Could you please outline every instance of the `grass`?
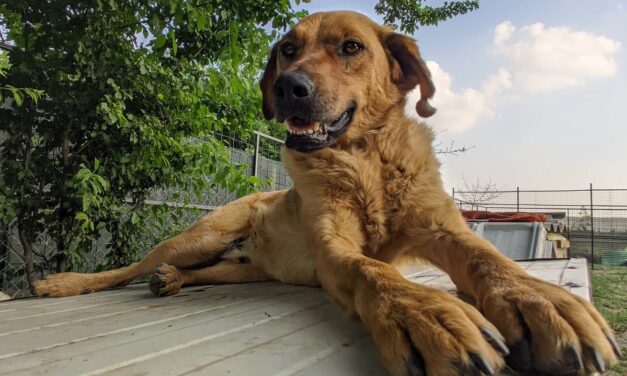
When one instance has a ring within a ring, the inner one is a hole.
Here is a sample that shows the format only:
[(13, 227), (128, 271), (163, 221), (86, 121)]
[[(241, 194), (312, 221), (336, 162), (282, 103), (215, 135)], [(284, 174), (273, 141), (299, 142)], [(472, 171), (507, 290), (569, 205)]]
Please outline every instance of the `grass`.
[(592, 289), (593, 303), (605, 318), (615, 331), (616, 337), (624, 355), (617, 365), (607, 374), (612, 375), (627, 375), (627, 267), (619, 267), (607, 268), (595, 265), (595, 270), (590, 270)]

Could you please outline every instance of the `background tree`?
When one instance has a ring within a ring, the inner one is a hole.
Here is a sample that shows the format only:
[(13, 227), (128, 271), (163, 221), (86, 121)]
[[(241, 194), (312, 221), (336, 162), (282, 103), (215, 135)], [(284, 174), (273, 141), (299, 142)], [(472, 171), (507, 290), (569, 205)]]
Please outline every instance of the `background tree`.
[(578, 217), (580, 218), (576, 218), (577, 224), (573, 225), (573, 229), (576, 231), (585, 231), (583, 232), (591, 231), (592, 227), (592, 219), (590, 214), (587, 209), (588, 208), (582, 207), (578, 213)]
[(441, 6), (434, 6), (426, 5), (427, 0), (380, 0), (375, 7), (376, 12), (384, 16), (384, 21), (388, 24), (394, 26), (407, 33), (412, 34), (417, 30), (419, 26), (436, 26), (441, 22), (456, 16), (468, 13), (479, 8), (479, 0), (468, 0), (443, 2)]
[[(241, 195), (258, 187), (260, 182), (247, 175), (248, 166), (232, 165), (225, 147), (214, 135), (218, 132), (249, 140), (254, 129), (283, 137), (283, 127), (263, 120), (260, 111), (259, 73), (267, 58), (270, 46), (279, 33), (307, 12), (295, 11), (289, 0), (97, 0), (89, 1), (31, 0), (5, 0), (0, 7), (0, 34), (12, 47), (0, 88), (9, 88), (0, 104), (0, 222), (16, 230), (22, 247), (25, 273), (30, 283), (35, 277), (35, 272), (53, 270), (59, 272), (77, 268), (103, 229), (112, 235), (106, 266), (119, 266), (135, 260), (150, 225), (163, 239), (177, 229), (166, 224), (178, 223), (180, 214), (163, 206), (145, 205), (145, 200), (154, 189), (169, 187), (196, 193), (220, 186)], [(442, 11), (423, 6), (421, 1), (382, 1), (377, 6), (377, 11), (402, 30), (412, 32), (419, 25), (429, 25), (474, 8), (462, 1), (465, 7), (459, 8), (445, 4)], [(49, 236), (57, 247), (53, 254), (37, 254), (34, 244), (44, 235)], [(34, 88), (33, 93), (46, 93), (40, 100), (10, 88)]]
[(455, 190), (456, 195), (459, 194), (463, 205), (469, 205), (471, 210), (478, 210), (483, 206), (485, 211), (485, 205), (494, 204), (496, 199), (499, 198), (505, 189), (505, 187), (500, 187), (490, 179), (483, 181), (477, 178), (474, 182), (468, 182), (464, 176), (463, 180), (464, 186)]

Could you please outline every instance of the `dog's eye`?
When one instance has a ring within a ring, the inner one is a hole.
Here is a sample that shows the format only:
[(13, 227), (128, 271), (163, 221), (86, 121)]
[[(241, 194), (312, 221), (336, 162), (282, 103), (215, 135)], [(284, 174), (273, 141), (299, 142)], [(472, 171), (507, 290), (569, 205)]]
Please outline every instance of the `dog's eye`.
[(363, 48), (358, 42), (352, 41), (348, 41), (343, 44), (342, 49), (342, 53), (346, 55), (354, 55), (361, 51)]
[(289, 43), (284, 43), (281, 47), (281, 51), (284, 56), (289, 57), (293, 57), (295, 53), (295, 49), (296, 51), (294, 44), (287, 42)]

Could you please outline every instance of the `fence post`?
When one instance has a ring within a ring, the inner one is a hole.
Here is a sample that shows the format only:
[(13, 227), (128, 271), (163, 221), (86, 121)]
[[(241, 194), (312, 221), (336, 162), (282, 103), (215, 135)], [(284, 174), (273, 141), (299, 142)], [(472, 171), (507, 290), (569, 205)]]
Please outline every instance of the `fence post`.
[(516, 192), (516, 196), (517, 212), (520, 212), (520, 191), (518, 186), (517, 185)]
[[(569, 242), (570, 242), (571, 237), (570, 220), (570, 209), (567, 208), (567, 234)], [(569, 248), (570, 250), (570, 247)]]
[(257, 133), (255, 133), (255, 145), (254, 152), (253, 167), (252, 165), (253, 170), (253, 174), (251, 174), (255, 177), (258, 177), (258, 173), (257, 168), (258, 170), (259, 157), (259, 153), (260, 135)]
[(594, 211), (593, 200), (593, 187), (591, 182), (590, 185), (590, 217), (591, 225), (590, 223), (591, 228), (590, 231), (591, 251), (591, 255), (592, 269), (594, 269), (595, 260), (594, 257), (594, 237), (595, 233), (594, 226), (594, 214), (593, 209)]

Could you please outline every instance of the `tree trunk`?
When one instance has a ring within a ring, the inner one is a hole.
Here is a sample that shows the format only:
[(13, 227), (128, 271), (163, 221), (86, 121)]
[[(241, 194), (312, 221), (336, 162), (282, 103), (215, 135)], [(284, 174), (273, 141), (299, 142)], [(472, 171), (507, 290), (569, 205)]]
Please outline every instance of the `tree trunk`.
[(57, 254), (56, 265), (56, 273), (62, 273), (66, 271), (67, 267), (67, 258), (65, 254), (63, 253), (59, 253)]
[(23, 249), (23, 258), (25, 266), (26, 276), (29, 287), (30, 292), (34, 295), (36, 294), (33, 283), (35, 279), (34, 278), (33, 255), (33, 248), (32, 235), (29, 231), (25, 230), (23, 223), (18, 223), (18, 233), (19, 239)]
[(62, 177), (63, 179), (59, 196), (59, 210), (56, 239), (57, 251), (56, 260), (56, 272), (59, 273), (65, 272), (67, 267), (67, 255), (66, 257), (67, 248), (66, 239), (68, 226), (65, 225), (68, 220), (68, 207), (66, 185), (69, 179), (68, 174), (68, 170), (70, 159), (70, 145), (69, 134), (71, 126), (71, 121), (70, 121), (64, 131), (62, 142)]
[(5, 281), (5, 271), (7, 260), (9, 256), (9, 238), (8, 234), (10, 230), (10, 227), (0, 223), (0, 291), (4, 291)]

